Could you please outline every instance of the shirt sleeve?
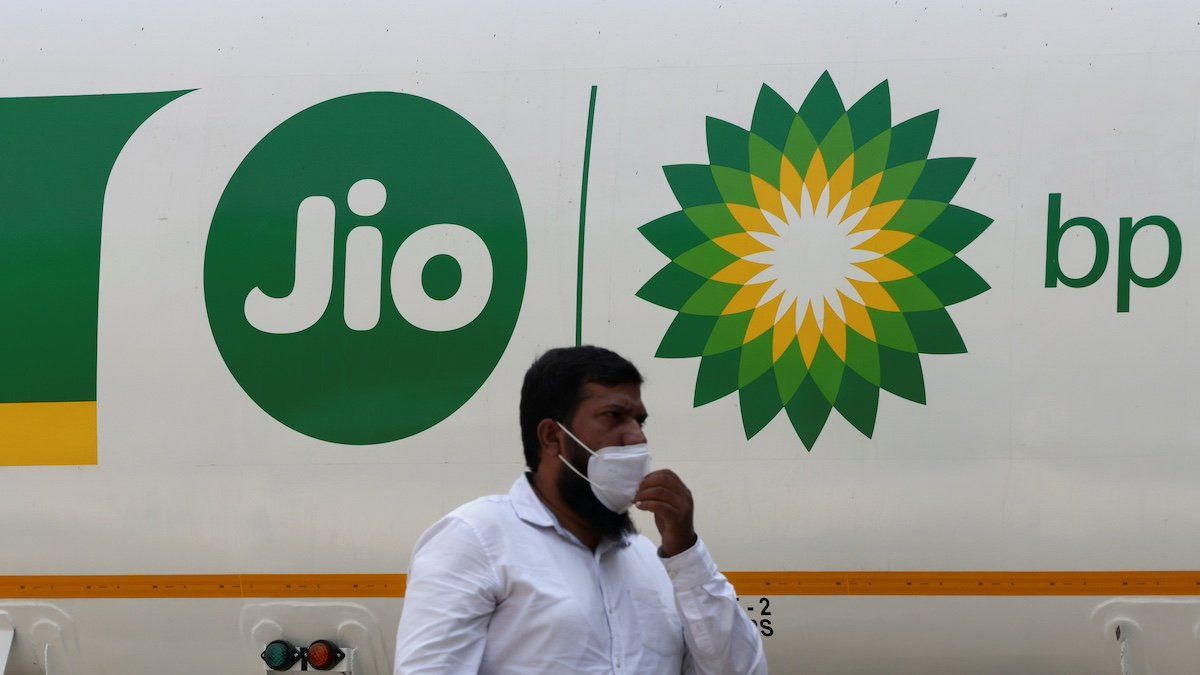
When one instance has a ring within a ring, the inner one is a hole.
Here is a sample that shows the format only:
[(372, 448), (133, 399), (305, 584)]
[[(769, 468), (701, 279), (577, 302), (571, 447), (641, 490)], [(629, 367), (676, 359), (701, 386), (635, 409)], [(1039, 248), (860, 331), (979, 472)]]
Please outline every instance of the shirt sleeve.
[(683, 672), (689, 675), (727, 675), (742, 674), (767, 675), (768, 668), (760, 634), (739, 603), (733, 587), (719, 571), (702, 541), (698, 539), (690, 549), (662, 561), (672, 582), (678, 611), (683, 625), (687, 652)]
[(492, 558), (482, 540), (468, 522), (454, 516), (448, 516), (431, 527), (415, 545), (397, 635), (394, 675), (449, 674), (475, 674), (479, 670), (486, 642), (488, 624), (496, 605), (498, 583)]

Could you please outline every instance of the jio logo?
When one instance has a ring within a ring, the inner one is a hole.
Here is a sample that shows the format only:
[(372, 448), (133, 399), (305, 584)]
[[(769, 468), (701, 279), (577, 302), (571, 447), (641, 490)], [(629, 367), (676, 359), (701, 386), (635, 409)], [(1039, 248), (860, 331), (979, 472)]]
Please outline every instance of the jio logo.
[(210, 326), (219, 351), (237, 382), (265, 412), (294, 430), (322, 440), (351, 444), (380, 443), (414, 435), (444, 420), (470, 398), (490, 375), (511, 337), (523, 297), (527, 260), (525, 226), (517, 192), (502, 158), (477, 128), (452, 110), (420, 97), (395, 93), (364, 93), (329, 100), (290, 117), (264, 137), (241, 163), (222, 194), (209, 233), (205, 254), (204, 291)]
[[(429, 331), (451, 331), (467, 325), (482, 313), (492, 288), (493, 268), (490, 253), (482, 238), (464, 226), (444, 223), (424, 227), (403, 240), (391, 264), (390, 287), (396, 310), (411, 324)], [(245, 315), (250, 324), (262, 332), (281, 334), (296, 333), (310, 328), (325, 315), (333, 289), (336, 209), (333, 200), (323, 196), (311, 196), (303, 200), (298, 208), (296, 231), (295, 281), (288, 296), (275, 299), (256, 286), (245, 300)], [(382, 231), (373, 225), (357, 225), (348, 233), (345, 250), (344, 317), (347, 328), (358, 331), (372, 330), (379, 324), (383, 247)], [(350, 188), (347, 201), (350, 209), (356, 216), (369, 217), (380, 212), (386, 201), (386, 189), (378, 180), (362, 179)], [(442, 255), (458, 270), (459, 288), (445, 297), (434, 297), (423, 291), (421, 282), (422, 272)]]

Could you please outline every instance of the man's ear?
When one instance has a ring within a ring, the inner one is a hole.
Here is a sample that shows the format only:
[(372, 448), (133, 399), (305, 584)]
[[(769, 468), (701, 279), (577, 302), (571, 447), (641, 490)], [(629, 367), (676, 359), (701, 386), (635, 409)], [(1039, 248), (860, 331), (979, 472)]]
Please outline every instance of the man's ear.
[(548, 418), (542, 420), (538, 425), (536, 430), (540, 448), (540, 455), (543, 460), (547, 459), (551, 459), (559, 453), (560, 443), (562, 432), (557, 423), (553, 420)]

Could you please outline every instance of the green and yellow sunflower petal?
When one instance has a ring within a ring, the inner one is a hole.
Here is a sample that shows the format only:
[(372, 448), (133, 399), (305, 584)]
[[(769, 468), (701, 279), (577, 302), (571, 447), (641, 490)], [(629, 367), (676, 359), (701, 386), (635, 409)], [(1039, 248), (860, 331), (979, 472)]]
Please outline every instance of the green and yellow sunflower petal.
[(664, 174), (676, 199), (684, 210), (694, 206), (702, 206), (724, 203), (724, 199), (714, 180), (712, 166), (705, 164), (683, 164), (663, 166)]
[[(753, 314), (753, 310), (734, 314), (729, 314), (718, 317), (711, 332), (708, 336), (704, 348), (704, 356), (710, 356), (734, 350), (740, 351), (744, 343), (745, 333)], [(735, 383), (737, 378), (735, 369)]]
[(691, 314), (710, 316), (721, 316), (731, 300), (742, 287), (737, 284), (733, 284), (707, 279), (683, 304), (679, 311)]
[(836, 400), (845, 367), (844, 362), (823, 338), (819, 343), (809, 371), (811, 377), (827, 401), (831, 404)]
[(879, 346), (875, 341), (865, 337), (853, 329), (848, 329), (847, 334), (846, 359), (847, 366), (865, 380), (878, 388), (880, 384), (880, 371)]
[(711, 170), (714, 182), (726, 204), (758, 207), (758, 201), (753, 184), (753, 176), (747, 171), (721, 166), (713, 166)]
[(739, 365), (738, 386), (743, 388), (758, 379), (766, 372), (771, 369), (775, 362), (772, 353), (772, 331), (768, 331), (744, 344), (741, 349), (742, 353)]
[(850, 120), (846, 114), (842, 114), (817, 146), (825, 163), (828, 175), (832, 176), (853, 153), (854, 149)]
[(893, 281), (881, 283), (902, 313), (919, 312), (942, 309), (944, 305), (938, 297), (926, 284), (916, 277), (909, 277)]
[(712, 166), (728, 167), (745, 172), (750, 171), (749, 148), (749, 131), (738, 126), (713, 117), (706, 117), (706, 135), (709, 159)]
[(979, 236), (993, 222), (991, 218), (970, 210), (949, 203), (933, 222), (920, 233), (923, 238), (957, 254)]
[(923, 235), (924, 231), (948, 208), (946, 202), (910, 199), (906, 200), (896, 213), (885, 226), (885, 230), (903, 232), (915, 235)]
[[(859, 151), (868, 143), (890, 128), (891, 123), (890, 92), (886, 79), (871, 90), (850, 107), (847, 112), (851, 128), (857, 163)], [(882, 164), (878, 170), (884, 169)]]
[(827, 421), (832, 405), (818, 388), (812, 377), (805, 377), (795, 394), (785, 405), (789, 419), (806, 449), (811, 450)]
[(700, 316), (678, 313), (665, 333), (656, 352), (656, 356), (662, 358), (685, 358), (702, 356), (709, 337), (712, 333), (719, 318), (710, 316)]
[(983, 278), (959, 258), (952, 257), (940, 265), (920, 274), (921, 279), (939, 298), (946, 307), (969, 299), (987, 291), (990, 287)]
[(938, 245), (920, 237), (916, 237), (897, 249), (887, 254), (888, 258), (902, 266), (914, 274), (921, 274), (942, 264), (954, 257), (954, 253)]
[[(868, 318), (866, 323), (870, 325), (870, 314), (868, 310), (872, 309), (893, 312), (899, 310), (894, 301), (880, 284), (873, 282), (862, 282), (851, 278), (850, 283), (862, 299)], [(860, 329), (861, 333), (873, 339), (878, 339), (873, 325), (870, 332)]]
[(744, 232), (745, 230), (741, 223), (737, 220), (726, 204), (722, 203), (694, 206), (685, 208), (683, 212), (701, 233), (710, 239), (715, 239), (722, 236)]
[(675, 264), (694, 273), (710, 279), (740, 258), (711, 240), (705, 239), (692, 248), (680, 254), (672, 260)]
[(752, 438), (768, 424), (783, 410), (784, 402), (780, 397), (776, 380), (776, 370), (769, 369), (756, 379), (739, 388), (739, 400), (744, 432), (747, 439)]
[(818, 146), (818, 140), (806, 123), (801, 117), (795, 116), (784, 149), (784, 155), (793, 168), (802, 175), (811, 163)]
[(928, 158), (938, 117), (938, 111), (934, 110), (912, 118), (893, 127), (887, 165), (892, 167), (923, 160)]
[(768, 142), (781, 152), (786, 148), (789, 135), (794, 121), (797, 117), (796, 111), (777, 93), (764, 83), (761, 88), (755, 105), (751, 127), (751, 131)]
[(903, 314), (899, 312), (886, 311), (869, 308), (867, 310), (876, 334), (876, 342), (882, 346), (910, 353), (917, 353), (916, 344)]
[(776, 362), (774, 369), (778, 394), (781, 400), (786, 402), (794, 396), (803, 381), (808, 375), (808, 369), (801, 352), (798, 342), (793, 340), (784, 350)]
[(919, 358), (917, 354), (880, 345), (879, 350), (881, 378), (880, 387), (902, 398), (922, 404), (926, 403), (922, 369)]
[(780, 174), (783, 157), (783, 152), (768, 141), (753, 133), (749, 135), (749, 150), (750, 172), (777, 190), (780, 188)]
[(916, 161), (890, 167), (883, 172), (881, 182), (876, 192), (872, 203), (877, 204), (904, 200), (908, 198), (923, 171), (926, 160), (918, 160)]
[(966, 352), (966, 347), (958, 330), (946, 310), (940, 308), (927, 311), (913, 312), (906, 315), (906, 319), (920, 353), (931, 354), (957, 354)]
[(699, 366), (693, 404), (697, 407), (717, 400), (736, 391), (740, 350), (733, 350), (703, 357)]
[(926, 162), (920, 177), (908, 196), (911, 199), (938, 201), (947, 203), (953, 198), (964, 182), (975, 160), (971, 158), (952, 157), (954, 158), (938, 158), (930, 159)]
[(868, 179), (881, 174), (888, 167), (887, 162), (892, 134), (891, 128), (885, 130), (869, 140), (855, 151), (854, 179), (852, 183), (855, 188)]
[(879, 400), (879, 387), (863, 378), (850, 368), (846, 368), (843, 373), (843, 377), (834, 406), (842, 416), (864, 435), (869, 438), (873, 435)]
[(674, 258), (711, 238), (699, 229), (685, 213), (677, 211), (645, 224), (639, 228), (639, 232), (658, 250), (669, 258)]
[(680, 310), (685, 304), (709, 280), (669, 262), (661, 269), (636, 292), (636, 296), (653, 304), (669, 309)]
[(845, 112), (844, 104), (830, 74), (827, 70), (819, 78), (800, 107), (798, 113), (814, 137), (818, 142), (823, 139), (828, 132)]

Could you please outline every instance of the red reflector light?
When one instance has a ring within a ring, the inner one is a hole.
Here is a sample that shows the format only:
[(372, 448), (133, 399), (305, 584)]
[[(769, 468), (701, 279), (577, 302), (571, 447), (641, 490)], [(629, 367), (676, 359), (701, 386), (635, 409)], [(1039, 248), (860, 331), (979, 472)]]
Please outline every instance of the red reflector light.
[(307, 650), (307, 660), (309, 665), (317, 670), (329, 670), (335, 666), (344, 658), (345, 654), (336, 645), (329, 641), (325, 640), (317, 640), (310, 645)]

